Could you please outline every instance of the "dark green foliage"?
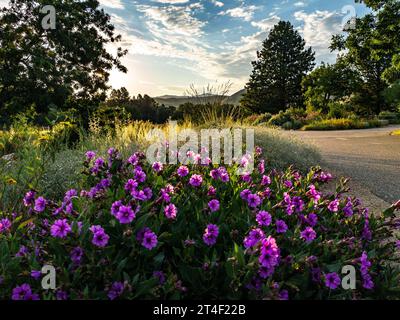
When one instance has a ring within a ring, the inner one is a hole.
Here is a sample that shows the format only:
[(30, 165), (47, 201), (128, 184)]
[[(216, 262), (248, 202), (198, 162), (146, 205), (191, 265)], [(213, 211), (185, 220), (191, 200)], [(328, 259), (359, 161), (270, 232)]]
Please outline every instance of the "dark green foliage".
[[(126, 72), (126, 68), (121, 64), (120, 58), (127, 53), (119, 47), (115, 56), (106, 51), (105, 46), (120, 41), (120, 36), (115, 34), (114, 27), (110, 22), (110, 16), (100, 9), (98, 1), (48, 0), (44, 1), (22, 0), (12, 0), (10, 8), (5, 8), (0, 11), (0, 112), (3, 116), (24, 111), (32, 105), (36, 108), (38, 113), (47, 113), (51, 105), (64, 109), (73, 107), (81, 111), (82, 115), (87, 118), (87, 111), (97, 106), (100, 101), (104, 100), (110, 70), (114, 67), (121, 71)], [(53, 5), (56, 10), (56, 29), (45, 30), (41, 25), (42, 18), (46, 15), (40, 13), (40, 9), (45, 5)]]
[(300, 35), (289, 22), (285, 22), (281, 21), (272, 29), (268, 37), (263, 43), (263, 47), (261, 51), (257, 53), (258, 59), (253, 62), (253, 71), (246, 86), (246, 91), (241, 102), (243, 106), (250, 108), (253, 112), (268, 112), (275, 113), (286, 109), (290, 106), (303, 106), (303, 101), (301, 84), (302, 78), (314, 67), (314, 54), (311, 48), (306, 49), (304, 41)]

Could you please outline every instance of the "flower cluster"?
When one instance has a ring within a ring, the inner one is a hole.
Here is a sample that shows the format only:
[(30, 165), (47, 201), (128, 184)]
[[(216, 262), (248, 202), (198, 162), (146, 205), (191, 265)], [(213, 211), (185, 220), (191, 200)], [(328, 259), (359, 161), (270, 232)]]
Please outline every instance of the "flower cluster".
[[(136, 152), (124, 160), (118, 150), (111, 148), (102, 156), (93, 151), (88, 151), (83, 165), (84, 181), (82, 190), (70, 189), (60, 199), (54, 200), (31, 189), (23, 198), (24, 212), (6, 213), (0, 217), (0, 240), (2, 271), (0, 278), (0, 298), (27, 300), (46, 298), (61, 300), (70, 299), (190, 298), (197, 299), (206, 296), (228, 298), (278, 299), (380, 297), (382, 290), (375, 290), (389, 283), (396, 289), (396, 273), (384, 270), (383, 260), (395, 259), (399, 241), (382, 246), (387, 239), (382, 227), (395, 229), (400, 225), (395, 216), (398, 205), (393, 206), (380, 217), (370, 214), (357, 198), (345, 196), (344, 189), (332, 194), (324, 194), (319, 186), (331, 180), (333, 176), (314, 167), (306, 175), (292, 168), (282, 172), (272, 169), (268, 171), (268, 159), (259, 159), (263, 151), (258, 147), (254, 156), (248, 154), (226, 167), (213, 165), (210, 160), (190, 151), (191, 161), (184, 165), (165, 165), (159, 162), (148, 163), (143, 153)], [(356, 293), (341, 290), (340, 267), (349, 262), (361, 268), (362, 284)], [(40, 288), (41, 266), (52, 263), (61, 276), (55, 291), (47, 292)], [(249, 164), (254, 161), (254, 171), (248, 171)]]

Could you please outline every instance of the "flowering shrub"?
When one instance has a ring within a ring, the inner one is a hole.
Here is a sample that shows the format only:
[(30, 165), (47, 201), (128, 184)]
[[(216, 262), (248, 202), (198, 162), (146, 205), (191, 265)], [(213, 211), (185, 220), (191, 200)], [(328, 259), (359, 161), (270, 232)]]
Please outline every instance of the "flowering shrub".
[[(256, 171), (239, 176), (235, 173), (238, 166), (246, 160), (227, 168), (201, 164), (174, 165), (148, 164), (142, 153), (135, 153), (124, 162), (117, 150), (110, 149), (106, 159), (88, 151), (84, 162), (89, 190), (68, 190), (61, 204), (47, 199), (31, 190), (24, 197), (25, 212), (11, 213), (0, 220), (0, 299), (116, 299), (151, 298), (174, 299), (194, 298), (297, 299), (387, 298), (396, 297), (399, 287), (399, 272), (390, 261), (395, 259), (396, 243), (389, 239), (392, 229), (398, 225), (394, 212), (399, 206), (393, 206), (378, 217), (370, 215), (357, 199), (345, 196), (344, 184), (333, 195), (323, 195), (318, 187), (331, 179), (330, 175), (314, 167), (306, 176), (291, 168), (284, 172), (266, 169), (258, 148), (256, 156)], [(53, 265), (56, 270), (56, 290), (42, 290), (40, 271), (43, 265)], [(345, 264), (356, 268), (356, 290), (346, 290), (341, 287), (342, 268)]]

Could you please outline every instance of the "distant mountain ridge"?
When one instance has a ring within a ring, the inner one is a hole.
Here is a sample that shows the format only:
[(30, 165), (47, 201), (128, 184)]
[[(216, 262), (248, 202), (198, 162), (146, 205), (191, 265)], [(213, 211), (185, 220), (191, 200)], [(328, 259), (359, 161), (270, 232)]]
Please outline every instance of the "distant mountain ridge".
[[(200, 99), (203, 102), (212, 102), (220, 98), (215, 95), (204, 95), (197, 97), (182, 96), (174, 95), (162, 95), (164, 96), (154, 97), (154, 98), (159, 104), (163, 104), (166, 106), (172, 106), (177, 107), (182, 104), (189, 102), (195, 104), (199, 102)], [(238, 105), (242, 97), (246, 90), (242, 89), (232, 95), (225, 98), (224, 102), (228, 104)]]

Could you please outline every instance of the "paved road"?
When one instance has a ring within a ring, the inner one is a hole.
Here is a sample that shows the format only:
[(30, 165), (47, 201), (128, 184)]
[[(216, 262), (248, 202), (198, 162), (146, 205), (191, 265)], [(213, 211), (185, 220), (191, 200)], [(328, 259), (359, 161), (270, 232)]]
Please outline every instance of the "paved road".
[(292, 131), (291, 133), (304, 141), (313, 143), (319, 148), (323, 158), (324, 164), (328, 168), (339, 174), (343, 174), (350, 177), (380, 198), (391, 203), (400, 199), (400, 136), (389, 136), (390, 132), (394, 130), (400, 129), (399, 125), (382, 128), (361, 130), (335, 131)]

